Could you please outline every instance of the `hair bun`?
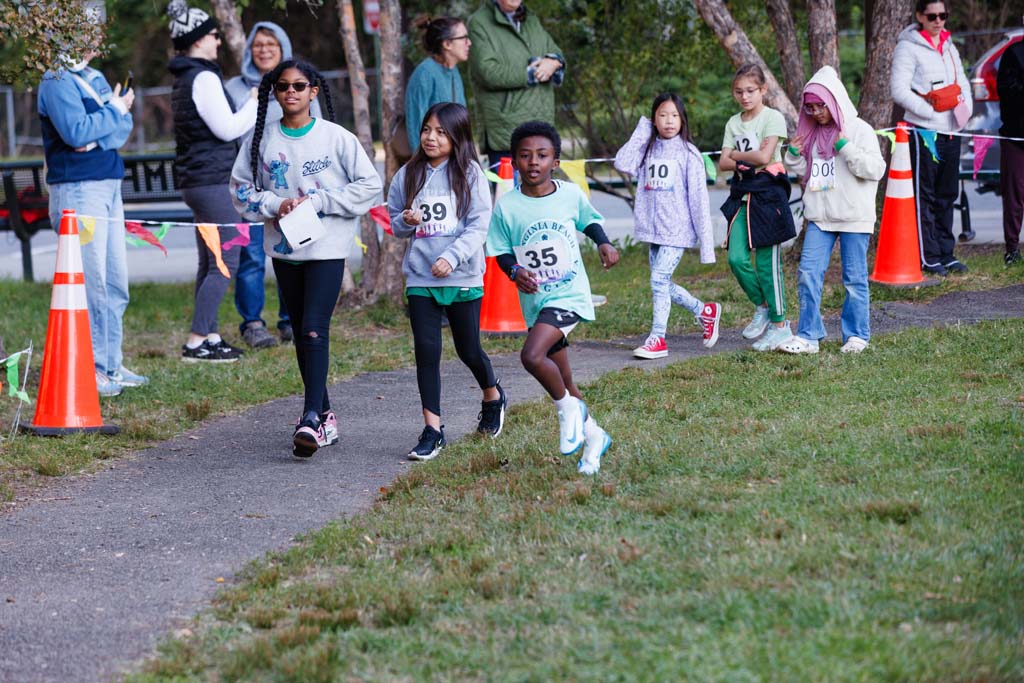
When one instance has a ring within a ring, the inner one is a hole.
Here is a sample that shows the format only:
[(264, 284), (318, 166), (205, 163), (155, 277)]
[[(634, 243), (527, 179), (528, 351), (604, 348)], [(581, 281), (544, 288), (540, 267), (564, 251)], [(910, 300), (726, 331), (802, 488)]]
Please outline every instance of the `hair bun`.
[(423, 31), (427, 29), (434, 20), (432, 16), (428, 14), (421, 14), (413, 19), (413, 25), (419, 30)]
[(175, 18), (187, 12), (188, 8), (186, 0), (171, 0), (167, 7), (166, 13), (173, 18)]

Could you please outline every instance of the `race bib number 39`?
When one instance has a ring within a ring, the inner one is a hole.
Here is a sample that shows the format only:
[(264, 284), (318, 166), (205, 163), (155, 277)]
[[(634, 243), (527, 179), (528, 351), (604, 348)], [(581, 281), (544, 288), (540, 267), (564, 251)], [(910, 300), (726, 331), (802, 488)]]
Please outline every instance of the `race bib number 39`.
[(807, 185), (807, 191), (828, 191), (836, 188), (835, 169), (835, 157), (826, 160), (822, 159), (812, 159), (811, 173)]
[(675, 182), (677, 165), (674, 161), (659, 159), (648, 161), (645, 168), (646, 176), (645, 190), (665, 191), (673, 189)]
[(572, 260), (569, 254), (568, 246), (563, 238), (556, 237), (552, 239), (541, 240), (520, 246), (515, 246), (513, 250), (519, 264), (532, 273), (540, 285), (547, 284), (569, 280), (572, 276)]
[(456, 213), (452, 196), (422, 196), (414, 206), (421, 212), (422, 216), (421, 224), (417, 226), (415, 234), (417, 238), (424, 238), (455, 234), (458, 223), (458, 218)]
[(748, 132), (741, 136), (736, 136), (734, 149), (739, 152), (749, 152), (759, 150), (761, 142), (755, 132)]

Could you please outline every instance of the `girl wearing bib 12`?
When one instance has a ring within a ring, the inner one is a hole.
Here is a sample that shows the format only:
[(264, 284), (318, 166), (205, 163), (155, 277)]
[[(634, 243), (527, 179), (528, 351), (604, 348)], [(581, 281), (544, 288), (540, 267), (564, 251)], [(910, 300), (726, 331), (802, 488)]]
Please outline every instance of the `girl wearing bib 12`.
[(782, 344), (778, 349), (790, 353), (818, 353), (820, 340), (827, 336), (820, 313), (820, 302), (824, 278), (835, 243), (840, 245), (843, 284), (846, 294), (841, 316), (842, 353), (859, 352), (867, 348), (870, 337), (868, 272), (866, 255), (870, 238), (875, 226), (877, 185), (887, 169), (873, 128), (860, 118), (841, 81), (832, 67), (826, 65), (816, 73), (804, 89), (796, 134), (788, 147), (784, 160), (786, 167), (805, 181), (803, 201), (807, 224), (800, 261), (798, 288), (800, 311), (798, 334)]
[[(335, 118), (326, 80), (309, 64), (287, 59), (265, 75), (259, 87), (257, 120), (253, 135), (241, 147), (232, 172), (231, 189), (233, 203), (247, 220), (264, 220), (264, 249), (271, 259), (295, 331), (295, 353), (304, 385), (303, 412), (293, 434), (293, 454), (309, 458), (318, 448), (338, 442), (337, 422), (326, 389), (328, 371), (330, 320), (340, 292), (345, 262), (353, 246), (359, 218), (373, 206), (382, 188), (381, 180), (357, 138), (339, 125), (310, 117), (310, 104), (323, 90), (328, 117)], [(284, 114), (282, 120), (265, 125), (269, 93), (273, 89)]]
[(468, 111), (457, 103), (438, 103), (426, 110), (419, 136), (419, 147), (412, 159), (395, 174), (388, 193), (388, 208), (394, 235), (412, 240), (403, 262), (410, 319), (413, 333), (419, 391), (425, 425), (417, 444), (407, 455), (412, 460), (430, 460), (437, 456), (446, 443), (440, 416), (440, 374), (442, 314), (447, 315), (456, 351), (463, 363), (470, 369), (483, 393), (477, 432), (495, 437), (502, 431), (507, 398), (494, 376), (492, 365), (480, 342), (479, 329), (485, 267), (484, 246), (491, 217), (491, 201), (486, 178), (476, 159)]
[[(752, 225), (756, 219), (749, 210), (749, 198), (744, 194), (731, 218), (728, 236), (728, 259), (731, 270), (755, 308), (754, 318), (742, 331), (743, 338), (754, 339), (765, 335), (754, 344), (755, 351), (772, 350), (791, 336), (786, 314), (785, 297), (779, 245), (784, 241), (752, 247), (750, 236), (756, 231), (771, 230), (773, 226)], [(783, 173), (779, 141), (787, 136), (786, 123), (781, 113), (765, 105), (763, 99), (767, 91), (766, 80), (761, 67), (747, 63), (738, 69), (733, 79), (733, 96), (743, 110), (729, 119), (725, 131), (720, 161), (721, 171), (736, 171), (735, 182), (742, 173), (767, 171), (773, 174)]]
[(653, 303), (653, 324), (646, 342), (632, 352), (635, 357), (649, 359), (664, 357), (668, 354), (665, 338), (671, 305), (675, 303), (691, 311), (703, 330), (703, 345), (709, 348), (716, 344), (722, 307), (719, 303), (700, 301), (681, 286), (672, 282), (672, 276), (685, 250), (700, 245), (700, 263), (715, 263), (713, 234), (703, 160), (691, 137), (684, 105), (677, 95), (665, 92), (654, 99), (651, 119), (641, 118), (630, 139), (616, 154), (615, 165), (618, 170), (637, 177), (637, 192), (634, 210), (636, 239), (650, 244), (649, 257)]

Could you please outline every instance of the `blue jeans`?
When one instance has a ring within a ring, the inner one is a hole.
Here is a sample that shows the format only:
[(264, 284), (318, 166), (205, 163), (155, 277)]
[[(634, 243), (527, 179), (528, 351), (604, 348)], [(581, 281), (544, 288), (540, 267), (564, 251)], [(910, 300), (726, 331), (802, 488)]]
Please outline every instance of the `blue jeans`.
[(653, 318), (651, 335), (665, 337), (672, 303), (674, 303), (690, 311), (697, 317), (704, 304), (689, 293), (686, 289), (672, 281), (672, 277), (684, 252), (683, 248), (654, 244), (650, 244), (649, 263), (651, 273), (650, 280), (653, 302)]
[[(96, 217), (93, 240), (82, 246), (82, 259), (94, 363), (97, 370), (105, 374), (118, 370), (122, 366), (123, 316), (129, 301), (127, 262), (123, 204), (121, 194), (121, 180), (108, 179), (54, 184), (49, 186), (49, 211), (51, 223), (58, 232), (63, 209), (74, 209), (78, 215)], [(82, 234), (82, 221), (79, 219), (78, 232)]]
[(856, 233), (823, 231), (814, 223), (809, 223), (805, 235), (798, 273), (798, 292), (800, 307), (798, 336), (810, 340), (821, 340), (827, 335), (820, 313), (820, 303), (825, 273), (828, 267), (833, 247), (838, 239), (840, 245), (843, 283), (846, 295), (841, 315), (841, 330), (844, 343), (853, 335), (866, 341), (870, 339), (870, 302), (866, 256), (870, 237), (869, 233)]
[[(250, 225), (250, 243), (241, 250), (235, 285), (235, 306), (242, 320), (239, 330), (243, 333), (248, 323), (258, 321), (266, 325), (261, 316), (265, 301), (264, 279), (265, 275), (264, 228), (259, 225)], [(279, 321), (277, 325), (279, 329), (290, 324), (290, 319), (278, 284), (279, 314)]]

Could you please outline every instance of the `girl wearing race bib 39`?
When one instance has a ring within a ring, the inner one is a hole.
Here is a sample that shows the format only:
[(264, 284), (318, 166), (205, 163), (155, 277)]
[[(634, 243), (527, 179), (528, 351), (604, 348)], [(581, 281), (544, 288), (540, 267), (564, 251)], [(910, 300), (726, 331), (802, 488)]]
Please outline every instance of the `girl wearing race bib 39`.
[(553, 180), (551, 174), (559, 164), (561, 140), (557, 130), (549, 123), (531, 120), (514, 129), (511, 139), (512, 160), (521, 177), (521, 186), (505, 194), (495, 206), (487, 241), (487, 253), (496, 257), (499, 266), (517, 286), (523, 315), (529, 331), (520, 355), (524, 368), (545, 388), (558, 411), (561, 455), (570, 456), (584, 449), (576, 467), (581, 474), (592, 475), (599, 471), (601, 458), (613, 441), (593, 418), (573, 380), (568, 354), (568, 336), (580, 321), (595, 319), (590, 287), (576, 235), (581, 231), (597, 244), (602, 265), (607, 269), (618, 263), (618, 253), (603, 231), (603, 219), (577, 185)]
[(706, 264), (715, 263), (712, 225), (702, 156), (692, 141), (684, 104), (676, 94), (662, 93), (653, 100), (651, 119), (641, 118), (630, 139), (615, 155), (615, 168), (638, 178), (634, 209), (636, 239), (650, 244), (649, 257), (653, 303), (653, 324), (646, 342), (632, 352), (635, 357), (649, 359), (664, 357), (668, 352), (665, 338), (671, 305), (675, 303), (691, 311), (703, 329), (703, 344), (710, 349), (717, 341), (722, 308), (720, 303), (700, 301), (681, 286), (672, 282), (672, 276), (685, 250), (700, 245), (700, 261)]
[(481, 347), (479, 332), (485, 262), (484, 246), (491, 217), (491, 200), (486, 178), (476, 158), (468, 112), (464, 106), (451, 102), (432, 105), (424, 115), (419, 136), (419, 147), (412, 159), (395, 174), (388, 193), (388, 209), (394, 236), (412, 239), (403, 261), (410, 320), (413, 333), (418, 385), (425, 425), (416, 446), (408, 453), (409, 460), (433, 460), (446, 444), (440, 415), (440, 375), (442, 314), (447, 314), (456, 352), (464, 364), (471, 370), (483, 393), (477, 432), (497, 438), (503, 428), (507, 397), (495, 378), (489, 357)]
[[(730, 222), (727, 240), (729, 265), (739, 284), (755, 307), (754, 317), (741, 333), (745, 339), (758, 339), (752, 347), (759, 351), (773, 350), (792, 335), (786, 318), (785, 294), (780, 254), (780, 244), (796, 235), (788, 232), (793, 223), (787, 204), (789, 188), (781, 162), (779, 143), (787, 134), (785, 120), (780, 112), (765, 105), (763, 99), (767, 92), (766, 79), (762, 69), (754, 64), (745, 64), (738, 69), (733, 80), (733, 97), (743, 109), (727, 121), (719, 166), (722, 171), (735, 171), (730, 199), (722, 208)], [(773, 211), (754, 211), (766, 203), (780, 204), (777, 194), (779, 184), (784, 184), (786, 195), (780, 206), (769, 206)], [(755, 193), (736, 189), (747, 184), (764, 189)], [(778, 180), (772, 183), (769, 174)]]
[(887, 169), (873, 128), (860, 118), (841, 81), (832, 67), (826, 65), (816, 73), (804, 88), (796, 135), (790, 142), (784, 160), (786, 167), (806, 182), (803, 201), (807, 224), (799, 267), (798, 291), (800, 304), (798, 334), (782, 344), (778, 349), (790, 353), (818, 353), (820, 340), (827, 336), (820, 313), (820, 302), (825, 274), (836, 242), (840, 245), (843, 284), (846, 294), (841, 316), (842, 353), (857, 353), (867, 348), (870, 337), (868, 272), (866, 254), (876, 218), (875, 201), (878, 183)]

